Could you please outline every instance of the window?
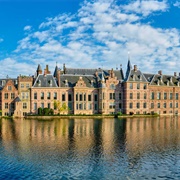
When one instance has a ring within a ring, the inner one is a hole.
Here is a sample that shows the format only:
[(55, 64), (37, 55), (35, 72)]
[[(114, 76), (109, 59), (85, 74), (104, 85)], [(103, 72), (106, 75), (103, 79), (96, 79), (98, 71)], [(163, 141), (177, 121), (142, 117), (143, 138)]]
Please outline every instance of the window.
[(35, 91), (34, 95), (34, 99), (37, 99), (37, 93)]
[(54, 92), (54, 99), (57, 99), (57, 92)]
[(133, 93), (130, 93), (130, 99), (133, 99)]
[(51, 99), (51, 93), (49, 92), (47, 92), (47, 99)]
[(89, 93), (88, 97), (88, 101), (91, 101), (91, 95)]
[(130, 103), (129, 105), (129, 109), (130, 107), (132, 110), (133, 106), (133, 103)]
[(110, 89), (115, 89), (115, 85), (113, 84), (111, 84), (110, 87)]
[(137, 83), (137, 89), (140, 89), (140, 83)]
[(26, 88), (29, 88), (31, 86), (28, 84), (26, 84)]
[(5, 99), (8, 99), (8, 93), (5, 93), (4, 96)]
[(175, 97), (176, 95), (176, 100), (178, 100), (178, 93), (176, 93), (176, 94)]
[(8, 86), (8, 90), (12, 90), (12, 87), (10, 86)]
[(62, 101), (65, 101), (65, 94), (62, 94)]
[(88, 110), (91, 110), (92, 108), (92, 107), (91, 103), (88, 103)]
[(44, 103), (41, 103), (41, 108), (44, 108)]
[(122, 98), (121, 93), (119, 93), (119, 100), (123, 99)]
[(72, 102), (68, 102), (68, 106), (69, 110), (72, 110)]
[(49, 102), (47, 107), (50, 109), (51, 108), (51, 104)]
[(157, 92), (157, 99), (160, 100), (161, 98), (161, 93), (159, 92)]
[(131, 82), (129, 85), (130, 90), (131, 89), (133, 89), (133, 84)]
[(94, 105), (94, 110), (98, 110), (98, 106), (96, 102)]
[(78, 103), (76, 103), (76, 108), (78, 111)]
[(164, 98), (166, 101), (167, 97), (167, 93), (164, 93)]
[(24, 92), (22, 93), (21, 94), (22, 99), (25, 99), (25, 93)]
[(105, 98), (105, 93), (103, 91), (103, 101)]
[(147, 85), (145, 83), (143, 88), (146, 89), (147, 89)]
[(83, 95), (81, 93), (79, 96), (79, 101), (82, 101), (83, 99)]
[(37, 103), (34, 103), (34, 110), (37, 110)]
[(14, 99), (15, 97), (15, 93), (11, 93), (11, 99)]
[(76, 101), (78, 101), (78, 93), (76, 93)]
[(157, 106), (157, 108), (160, 108), (160, 103), (158, 103)]
[(172, 101), (170, 104), (170, 108), (174, 107), (173, 106)]
[(178, 103), (176, 103), (176, 108), (178, 108)]
[(172, 101), (173, 97), (173, 93), (170, 93), (170, 98)]
[(84, 94), (84, 101), (86, 101), (86, 94)]
[(110, 109), (114, 109), (115, 107), (115, 103), (114, 102), (110, 102), (109, 105), (109, 106)]
[(68, 94), (68, 101), (72, 101), (72, 94)]
[(23, 103), (23, 109), (27, 109), (27, 103)]
[(150, 97), (150, 99), (154, 100), (154, 92), (151, 92)]
[(5, 103), (5, 109), (8, 109), (8, 103)]
[(147, 95), (148, 94), (144, 93), (144, 99), (147, 99)]
[(136, 106), (138, 108), (140, 108), (140, 103), (137, 103)]
[(110, 93), (109, 95), (111, 96), (109, 98), (111, 99), (115, 99), (115, 93)]
[(164, 103), (164, 108), (166, 108), (166, 103)]
[(122, 107), (121, 103), (119, 103), (119, 109), (123, 108)]
[(44, 99), (44, 92), (41, 92), (41, 99)]
[(137, 93), (137, 99), (140, 99), (140, 93)]
[(145, 103), (143, 103), (143, 108), (147, 108), (147, 104)]
[(24, 88), (24, 84), (21, 84), (21, 88)]
[(154, 108), (154, 103), (151, 103), (151, 108)]
[(96, 93), (94, 96), (94, 101), (98, 101), (98, 95)]
[(29, 93), (28, 92), (26, 93), (25, 94), (27, 100), (29, 97)]

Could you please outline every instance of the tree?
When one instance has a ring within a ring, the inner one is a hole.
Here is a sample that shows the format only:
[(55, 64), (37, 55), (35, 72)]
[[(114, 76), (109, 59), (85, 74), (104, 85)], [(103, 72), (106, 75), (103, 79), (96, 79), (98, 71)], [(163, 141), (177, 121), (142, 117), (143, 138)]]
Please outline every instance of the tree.
[(57, 109), (60, 115), (62, 112), (68, 111), (67, 110), (69, 109), (67, 105), (65, 104), (67, 103), (64, 103), (60, 104), (62, 103), (58, 100), (55, 100), (54, 103), (54, 109)]

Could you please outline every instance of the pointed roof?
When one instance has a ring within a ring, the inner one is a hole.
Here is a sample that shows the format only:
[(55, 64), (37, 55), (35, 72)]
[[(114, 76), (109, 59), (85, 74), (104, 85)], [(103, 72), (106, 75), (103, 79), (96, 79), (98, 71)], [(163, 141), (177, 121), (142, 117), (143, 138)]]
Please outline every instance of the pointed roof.
[(56, 65), (53, 76), (56, 77), (57, 75), (58, 70), (57, 63)]
[(42, 69), (40, 65), (41, 64), (38, 64), (37, 71), (42, 71)]
[(127, 80), (132, 69), (132, 64), (131, 66), (130, 58), (128, 58), (128, 62), (127, 67), (125, 80)]

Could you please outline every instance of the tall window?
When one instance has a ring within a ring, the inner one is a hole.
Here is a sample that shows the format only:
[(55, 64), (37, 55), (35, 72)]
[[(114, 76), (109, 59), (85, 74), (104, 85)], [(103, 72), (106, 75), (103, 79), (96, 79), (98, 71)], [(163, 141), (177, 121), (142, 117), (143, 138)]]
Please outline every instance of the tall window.
[(176, 95), (176, 100), (178, 100), (178, 93), (176, 93), (176, 94), (175, 97)]
[(130, 90), (131, 89), (133, 89), (133, 84), (131, 82), (129, 85)]
[(27, 109), (27, 103), (23, 103), (23, 109)]
[(164, 108), (166, 108), (166, 103), (164, 103)]
[(133, 93), (130, 93), (130, 99), (133, 99)]
[(51, 93), (49, 92), (47, 92), (47, 99), (51, 99)]
[(48, 107), (50, 110), (51, 106), (51, 103), (48, 103)]
[(72, 101), (72, 94), (68, 94), (68, 101)]
[(78, 101), (78, 93), (76, 93), (76, 101)]
[(44, 92), (41, 92), (41, 99), (44, 99)]
[(147, 103), (143, 103), (143, 108), (147, 108)]
[(8, 103), (5, 103), (5, 109), (8, 109)]
[(15, 97), (15, 93), (11, 93), (11, 99), (14, 99)]
[(170, 108), (174, 107), (173, 106), (172, 102), (170, 102)]
[(140, 83), (137, 83), (137, 89), (140, 89)]
[(29, 88), (31, 86), (28, 84), (26, 84), (26, 88)]
[(167, 97), (167, 93), (164, 93), (164, 98), (166, 101)]
[(65, 101), (65, 94), (62, 94), (62, 101)]
[(109, 105), (110, 110), (111, 109), (115, 109), (115, 103), (114, 102), (110, 102)]
[(138, 108), (140, 108), (140, 103), (137, 103), (136, 106)]
[(160, 103), (158, 103), (157, 106), (157, 108), (160, 108)]
[(86, 101), (86, 92), (84, 95), (84, 101)]
[(150, 99), (154, 100), (154, 92), (151, 92), (150, 97)]
[(115, 93), (110, 93), (109, 96), (110, 94), (110, 99), (115, 99)]
[(154, 108), (154, 103), (151, 103), (151, 108)]
[(170, 98), (172, 101), (173, 97), (173, 93), (170, 93)]
[(37, 99), (37, 93), (35, 91), (34, 95), (34, 99)]
[(129, 106), (130, 109), (134, 108), (133, 107), (133, 103), (130, 103)]
[(24, 84), (21, 84), (21, 88), (24, 88)]
[(144, 85), (144, 89), (147, 89), (147, 85), (145, 83)]
[(8, 86), (8, 90), (12, 90), (12, 86)]
[(176, 101), (176, 108), (178, 108), (178, 103)]
[(91, 101), (91, 94), (89, 94), (88, 97), (88, 101)]
[(34, 110), (37, 110), (37, 103), (34, 103)]
[(140, 93), (137, 93), (137, 99), (140, 99)]
[(22, 99), (25, 99), (25, 93), (23, 91), (21, 94)]
[(144, 99), (147, 99), (147, 95), (148, 94), (144, 93)]
[(94, 96), (94, 101), (98, 101), (98, 95), (96, 93)]
[(57, 92), (54, 92), (54, 99), (57, 99)]
[(41, 103), (41, 108), (44, 108), (44, 103)]
[(122, 98), (121, 93), (119, 93), (119, 100), (123, 99)]
[(157, 99), (160, 100), (161, 98), (161, 93), (159, 92), (157, 92)]
[(8, 99), (8, 93), (5, 93), (4, 96), (5, 99)]
[(83, 94), (80, 94), (79, 97), (79, 101), (83, 101)]

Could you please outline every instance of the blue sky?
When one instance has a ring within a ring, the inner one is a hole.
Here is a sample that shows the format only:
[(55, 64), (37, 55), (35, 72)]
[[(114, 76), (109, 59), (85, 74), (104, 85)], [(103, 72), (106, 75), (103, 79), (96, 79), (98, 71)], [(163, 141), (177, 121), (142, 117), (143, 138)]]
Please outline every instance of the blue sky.
[(155, 73), (159, 70), (162, 70), (164, 74), (172, 74), (180, 71), (180, 1), (156, 0), (89, 0), (87, 1), (79, 0), (0, 0), (0, 63), (1, 65), (0, 78), (4, 78), (7, 75), (14, 78), (20, 74), (27, 75), (33, 75), (39, 63), (44, 68), (48, 63), (52, 72), (57, 62), (61, 69), (64, 63), (67, 67), (88, 68), (104, 68), (109, 69), (119, 67), (121, 63), (125, 71), (127, 63), (128, 53), (129, 51), (132, 64), (136, 64), (140, 70), (144, 72)]

